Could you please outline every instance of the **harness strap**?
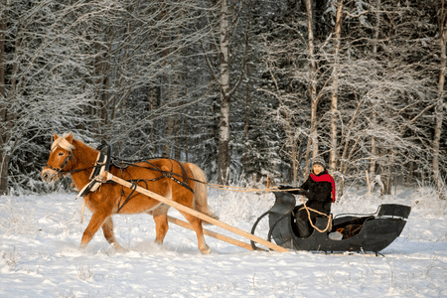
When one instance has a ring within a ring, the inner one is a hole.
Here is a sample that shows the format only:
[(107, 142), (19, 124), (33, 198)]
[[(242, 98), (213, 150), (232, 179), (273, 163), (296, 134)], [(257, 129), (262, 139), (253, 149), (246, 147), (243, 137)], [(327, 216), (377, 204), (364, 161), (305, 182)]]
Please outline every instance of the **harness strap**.
[(125, 206), (135, 191), (138, 185), (133, 181), (132, 180), (132, 185), (130, 189), (132, 190), (130, 194), (128, 195), (126, 199), (123, 203), (124, 204), (120, 205), (121, 201), (121, 197), (118, 203), (118, 208), (116, 213), (119, 213), (121, 209)]
[[(111, 164), (115, 165), (116, 161), (111, 159), (111, 146), (108, 144), (103, 144), (96, 149), (99, 150), (97, 159), (94, 166), (90, 168), (94, 168), (89, 178), (90, 182), (82, 188), (82, 189), (75, 198), (86, 196), (89, 192), (94, 192), (104, 183), (101, 178), (104, 171), (110, 172), (109, 171)], [(165, 178), (169, 178), (187, 189), (193, 193), (195, 191), (187, 184), (189, 179), (185, 169), (181, 163), (175, 160), (181, 168), (182, 172), (182, 175), (173, 173), (173, 163), (171, 166), (171, 172), (163, 171), (152, 163), (146, 160), (147, 161), (143, 161), (152, 167), (144, 167), (133, 164), (128, 164), (128, 166), (133, 166), (157, 171), (161, 173), (161, 176), (151, 179), (132, 179), (128, 181), (132, 183), (131, 192), (121, 205), (121, 199), (123, 196), (123, 190), (119, 201), (117, 213), (127, 204), (136, 190), (138, 182), (144, 182), (148, 189), (147, 181), (153, 182)], [(68, 159), (73, 157), (71, 154), (64, 160), (62, 168), (56, 171), (61, 174), (63, 168), (68, 163)], [(124, 176), (124, 168), (119, 166), (122, 176)], [(101, 150), (106, 147), (107, 149), (107, 154), (103, 154)], [(174, 176), (178, 176), (183, 178), (182, 182)], [(117, 160), (122, 164), (126, 163), (122, 160)], [(72, 172), (79, 171), (81, 170), (69, 171)], [(62, 172), (66, 174), (70, 172)], [(190, 180), (196, 181), (194, 178)]]
[[(191, 180), (195, 182), (204, 183), (204, 182), (191, 178), (189, 178), (183, 166), (180, 162), (176, 160), (171, 160), (177, 162), (180, 167), (182, 171), (182, 175), (175, 173), (172, 172), (173, 170), (171, 166), (171, 172), (164, 171), (152, 163), (146, 160), (147, 161), (141, 161), (147, 164), (152, 167), (145, 167), (133, 164), (128, 164), (126, 165), (130, 166), (152, 170), (162, 173), (162, 176), (156, 178), (151, 180), (145, 180), (148, 181), (155, 181), (161, 179), (165, 177), (169, 178), (182, 186), (186, 188), (194, 194), (194, 190), (188, 185), (188, 180)], [(182, 177), (184, 181), (181, 181), (178, 179), (173, 176)], [(126, 162), (121, 160), (120, 163), (121, 165), (125, 163)]]

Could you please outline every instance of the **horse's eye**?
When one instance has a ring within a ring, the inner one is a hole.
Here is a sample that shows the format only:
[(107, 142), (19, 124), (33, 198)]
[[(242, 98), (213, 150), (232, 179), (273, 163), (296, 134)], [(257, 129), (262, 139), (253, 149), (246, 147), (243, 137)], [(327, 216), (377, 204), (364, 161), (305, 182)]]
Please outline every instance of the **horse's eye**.
[(61, 152), (57, 155), (62, 156), (65, 154), (62, 152)]

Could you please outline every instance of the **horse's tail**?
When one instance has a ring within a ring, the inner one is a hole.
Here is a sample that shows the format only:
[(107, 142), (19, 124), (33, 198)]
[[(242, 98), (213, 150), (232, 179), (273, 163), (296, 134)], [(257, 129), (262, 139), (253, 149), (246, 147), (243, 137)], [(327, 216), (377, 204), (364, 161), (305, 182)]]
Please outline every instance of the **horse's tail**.
[(194, 176), (195, 181), (194, 192), (194, 208), (198, 211), (203, 213), (215, 219), (218, 219), (218, 216), (213, 213), (209, 208), (207, 202), (207, 189), (206, 185), (207, 181), (206, 176), (202, 169), (196, 165), (192, 163), (185, 164), (190, 168)]

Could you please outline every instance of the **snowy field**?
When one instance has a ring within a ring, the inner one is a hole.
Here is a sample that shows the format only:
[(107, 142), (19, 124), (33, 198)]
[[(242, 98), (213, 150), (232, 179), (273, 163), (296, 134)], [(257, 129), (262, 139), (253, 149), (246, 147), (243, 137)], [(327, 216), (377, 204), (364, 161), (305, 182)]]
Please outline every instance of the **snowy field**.
[[(95, 236), (86, 249), (81, 251), (78, 247), (83, 232), (90, 218), (90, 212), (86, 211), (84, 222), (80, 223), (81, 202), (74, 200), (75, 194), (59, 193), (37, 196), (0, 197), (0, 297), (447, 297), (447, 202), (434, 199), (430, 189), (422, 188), (417, 190), (397, 189), (396, 195), (380, 198), (376, 195), (370, 196), (356, 190), (342, 198), (333, 207), (333, 214), (349, 212), (364, 213), (374, 213), (380, 203), (398, 203), (411, 206), (412, 210), (407, 224), (400, 237), (382, 252), (383, 256), (376, 257), (372, 254), (328, 254), (297, 251), (288, 253), (264, 252), (252, 252), (209, 237), (207, 241), (213, 253), (205, 256), (198, 251), (195, 233), (172, 224), (162, 247), (153, 244), (155, 229), (150, 215), (114, 216), (117, 240), (129, 251), (117, 254), (108, 244), (100, 231)], [(255, 220), (273, 204), (273, 194), (261, 195), (223, 191), (211, 191), (208, 202), (224, 222), (249, 232)], [(209, 225), (207, 228), (228, 235), (233, 234)], [(171, 209), (170, 215), (181, 218), (178, 212)]]

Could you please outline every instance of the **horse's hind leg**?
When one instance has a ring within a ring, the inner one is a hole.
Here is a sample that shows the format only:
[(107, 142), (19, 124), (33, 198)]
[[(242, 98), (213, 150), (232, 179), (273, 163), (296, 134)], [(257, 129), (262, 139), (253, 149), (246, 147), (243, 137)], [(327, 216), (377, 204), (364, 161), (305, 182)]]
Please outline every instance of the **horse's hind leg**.
[(155, 242), (160, 245), (163, 244), (164, 239), (167, 233), (169, 227), (168, 224), (168, 219), (167, 214), (169, 207), (170, 206), (165, 205), (161, 205), (161, 206), (151, 212), (147, 213), (152, 214), (155, 222), (156, 230), (156, 237)]
[(103, 229), (104, 236), (108, 242), (110, 244), (118, 251), (125, 251), (118, 243), (115, 238), (113, 230), (113, 221), (111, 217), (108, 217), (104, 222), (102, 226), (102, 231)]
[(168, 230), (168, 225), (167, 214), (163, 214), (165, 215), (154, 215), (154, 219), (156, 228), (156, 237), (155, 242), (160, 245), (164, 243), (163, 242)]
[(206, 243), (204, 238), (202, 224), (202, 220), (189, 214), (185, 212), (181, 212), (181, 213), (185, 218), (192, 226), (195, 232), (196, 232), (198, 243), (198, 247), (202, 254), (208, 254), (211, 252), (209, 247)]

